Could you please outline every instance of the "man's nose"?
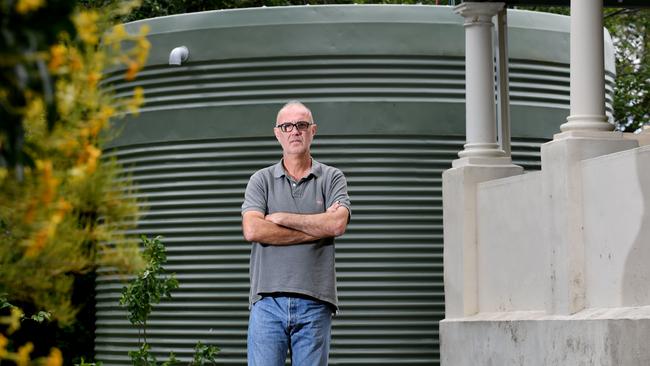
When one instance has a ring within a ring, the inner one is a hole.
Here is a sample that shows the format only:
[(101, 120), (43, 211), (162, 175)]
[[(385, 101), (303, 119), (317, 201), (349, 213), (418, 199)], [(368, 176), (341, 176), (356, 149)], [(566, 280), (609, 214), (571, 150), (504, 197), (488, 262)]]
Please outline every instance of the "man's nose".
[(297, 128), (299, 127), (295, 126), (294, 126), (290, 133), (292, 135), (301, 135), (302, 133), (302, 131)]

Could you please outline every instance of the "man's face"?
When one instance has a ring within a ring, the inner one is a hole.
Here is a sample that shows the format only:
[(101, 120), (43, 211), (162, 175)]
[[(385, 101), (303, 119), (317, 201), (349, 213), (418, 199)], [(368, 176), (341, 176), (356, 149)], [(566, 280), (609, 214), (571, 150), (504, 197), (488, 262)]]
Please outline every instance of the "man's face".
[[(279, 128), (274, 128), (274, 132), (277, 139), (280, 143), (283, 149), (284, 154), (291, 154), (301, 155), (309, 152), (311, 143), (316, 132), (316, 125), (312, 124), (305, 130), (301, 130), (293, 125), (291, 131), (284, 132)], [(309, 111), (299, 105), (293, 105), (285, 108), (279, 113), (276, 122), (276, 127), (286, 123), (296, 123), (302, 121), (313, 123), (313, 121)]]

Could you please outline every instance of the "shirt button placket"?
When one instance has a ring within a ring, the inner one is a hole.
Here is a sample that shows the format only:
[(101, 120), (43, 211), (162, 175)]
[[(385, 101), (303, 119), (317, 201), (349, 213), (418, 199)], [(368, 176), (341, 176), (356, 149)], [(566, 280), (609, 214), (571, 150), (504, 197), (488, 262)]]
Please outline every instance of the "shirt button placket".
[(291, 184), (292, 190), (291, 188), (292, 196), (295, 197), (299, 197), (298, 190), (299, 188), (297, 183), (295, 182), (291, 182)]

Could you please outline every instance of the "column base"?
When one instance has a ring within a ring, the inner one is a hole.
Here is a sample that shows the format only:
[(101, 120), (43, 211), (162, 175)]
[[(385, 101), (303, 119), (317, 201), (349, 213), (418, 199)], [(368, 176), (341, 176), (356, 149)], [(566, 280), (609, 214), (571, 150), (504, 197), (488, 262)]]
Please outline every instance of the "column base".
[(624, 138), (623, 132), (619, 131), (589, 130), (569, 130), (554, 135), (552, 140), (560, 140), (573, 138), (582, 139), (612, 140), (623, 140)]
[(500, 146), (496, 143), (466, 143), (463, 150), (458, 153), (458, 156), (461, 158), (471, 157), (484, 158), (501, 157), (505, 157), (506, 155), (504, 151), (500, 149)]
[(607, 122), (607, 117), (604, 115), (572, 115), (567, 118), (567, 122), (560, 126), (561, 131), (565, 132), (572, 131), (610, 131), (614, 130), (614, 125)]
[(506, 156), (496, 157), (472, 156), (466, 156), (452, 161), (452, 167), (455, 168), (469, 166), (501, 167), (518, 167), (512, 163), (511, 158)]

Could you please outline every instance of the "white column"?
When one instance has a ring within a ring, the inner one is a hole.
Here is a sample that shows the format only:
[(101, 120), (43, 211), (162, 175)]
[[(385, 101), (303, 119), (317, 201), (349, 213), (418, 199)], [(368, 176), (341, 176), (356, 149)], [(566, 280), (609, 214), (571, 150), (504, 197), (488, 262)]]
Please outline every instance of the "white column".
[(561, 127), (561, 131), (612, 131), (615, 127), (608, 123), (605, 113), (604, 49), (603, 28), (603, 8), (601, 0), (571, 0), (570, 33), (570, 115)]
[(479, 240), (477, 233), (478, 212), (477, 207), (477, 187), (479, 183), (524, 173), (522, 168), (512, 164), (511, 160), (500, 148), (496, 141), (495, 81), (493, 52), (492, 19), (504, 5), (503, 3), (476, 3), (466, 2), (454, 8), (456, 12), (465, 18), (466, 42), (466, 128), (467, 142), (450, 169), (446, 170), (443, 175), (444, 267), (445, 299), (445, 315), (447, 319), (460, 318), (474, 315), (480, 311), (478, 300), (478, 254)]
[(458, 155), (462, 158), (497, 158), (506, 156), (497, 143), (496, 134), (494, 66), (493, 55), (492, 18), (504, 7), (504, 3), (481, 3), (465, 2), (454, 8), (455, 12), (465, 18), (466, 54), (466, 143), (463, 150)]

